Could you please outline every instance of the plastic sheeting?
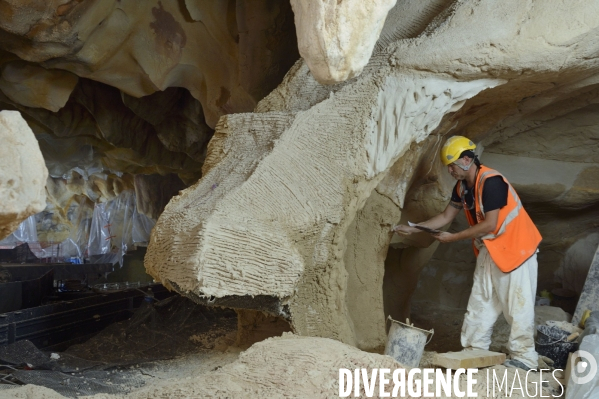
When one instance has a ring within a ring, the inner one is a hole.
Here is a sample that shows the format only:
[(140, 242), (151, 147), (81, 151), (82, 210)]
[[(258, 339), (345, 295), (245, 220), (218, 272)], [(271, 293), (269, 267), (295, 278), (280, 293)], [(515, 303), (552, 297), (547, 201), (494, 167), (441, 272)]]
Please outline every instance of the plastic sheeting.
[(7, 237), (0, 241), (0, 245), (5, 246), (9, 246), (13, 247), (23, 242), (37, 242), (38, 240), (36, 225), (36, 215), (31, 215), (22, 222), (16, 230)]
[[(25, 243), (29, 243), (29, 249), (38, 259), (51, 258), (56, 254), (56, 248), (52, 246), (43, 248), (38, 241), (37, 228), (37, 215), (31, 215), (22, 222), (16, 230), (3, 240), (0, 241), (0, 247), (7, 249), (15, 248)], [(24, 262), (28, 257), (25, 253), (21, 254), (26, 257), (18, 256), (19, 259), (14, 261)]]
[(78, 203), (74, 202), (68, 212), (68, 218), (72, 226), (69, 236), (63, 242), (39, 243), (36, 226), (38, 220), (45, 226), (42, 214), (30, 216), (9, 236), (0, 242), (0, 246), (7, 248), (13, 248), (23, 243), (28, 243), (32, 252), (40, 259), (49, 259), (53, 262), (63, 262), (82, 263), (86, 259), (93, 263), (123, 263), (123, 257), (129, 249), (136, 245), (143, 246), (147, 245), (155, 221), (137, 211), (135, 194), (134, 190), (126, 190), (114, 199), (104, 203), (96, 203), (90, 219), (90, 208), (86, 204), (87, 199), (83, 196)]
[(152, 219), (143, 214), (138, 213), (136, 205), (133, 212), (132, 235), (132, 240), (135, 245), (143, 246), (147, 246), (149, 242), (150, 234), (156, 222)]
[(73, 263), (81, 263), (83, 259), (87, 256), (87, 249), (89, 238), (91, 220), (89, 217), (89, 208), (86, 197), (81, 197), (81, 198), (76, 206), (72, 206), (69, 210), (69, 219), (73, 226), (67, 239), (64, 240), (60, 245), (60, 254), (64, 259)]
[(116, 198), (110, 202), (96, 204), (94, 209), (89, 236), (88, 251), (89, 258), (92, 263), (122, 263), (123, 255), (134, 245), (147, 245), (151, 230), (155, 222), (145, 216), (137, 212), (135, 195), (134, 191), (124, 191)]

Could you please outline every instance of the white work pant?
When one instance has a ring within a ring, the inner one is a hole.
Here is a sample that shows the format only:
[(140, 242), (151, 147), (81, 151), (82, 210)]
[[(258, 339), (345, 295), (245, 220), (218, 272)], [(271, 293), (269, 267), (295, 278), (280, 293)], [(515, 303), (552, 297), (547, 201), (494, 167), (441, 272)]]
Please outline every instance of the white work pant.
[(461, 334), (461, 344), (466, 349), (477, 349), (488, 350), (491, 343), (491, 338), (493, 327), (498, 317), (502, 311), (511, 328), (507, 348), (512, 358), (520, 361), (530, 368), (538, 368), (538, 356), (534, 346), (534, 311), (537, 282), (537, 257), (536, 253), (523, 263), (520, 267), (509, 273), (503, 273), (497, 266), (484, 245), (480, 245), (474, 277), (472, 292), (470, 296)]

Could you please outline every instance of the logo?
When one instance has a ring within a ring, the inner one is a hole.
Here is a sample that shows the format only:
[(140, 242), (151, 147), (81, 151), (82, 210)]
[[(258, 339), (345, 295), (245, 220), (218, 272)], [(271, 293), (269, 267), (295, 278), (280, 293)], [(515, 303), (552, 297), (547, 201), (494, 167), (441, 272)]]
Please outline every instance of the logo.
[(598, 368), (597, 361), (591, 353), (585, 351), (579, 350), (572, 355), (572, 360), (573, 366), (571, 377), (573, 382), (580, 385), (585, 384), (593, 380), (597, 374)]

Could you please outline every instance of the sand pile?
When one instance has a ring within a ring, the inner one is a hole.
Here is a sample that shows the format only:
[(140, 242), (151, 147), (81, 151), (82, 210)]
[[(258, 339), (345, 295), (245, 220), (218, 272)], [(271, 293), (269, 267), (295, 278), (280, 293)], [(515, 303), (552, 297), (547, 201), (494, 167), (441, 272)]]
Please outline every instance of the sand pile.
[[(334, 340), (324, 338), (302, 337), (287, 333), (280, 337), (271, 338), (256, 344), (241, 354), (236, 361), (221, 367), (217, 367), (207, 372), (200, 371), (194, 377), (173, 378), (151, 383), (140, 389), (125, 396), (100, 394), (87, 398), (100, 399), (110, 399), (121, 397), (132, 399), (227, 398), (339, 398), (339, 368), (345, 368), (351, 370), (364, 368), (368, 369), (369, 376), (373, 368), (402, 369), (401, 365), (388, 356), (364, 352)], [(546, 390), (542, 396), (532, 379), (538, 380), (538, 378), (529, 378), (528, 392), (536, 394), (524, 397), (519, 390), (514, 390), (510, 396), (496, 390), (496, 395), (486, 396), (487, 388), (485, 381), (486, 370), (479, 370), (477, 383), (474, 387), (474, 391), (479, 393), (479, 397), (499, 399), (510, 397), (515, 399), (549, 397)], [(43, 387), (26, 386), (20, 388), (4, 391), (2, 398), (36, 398), (57, 399), (63, 397)], [(511, 386), (514, 377), (515, 369), (508, 369), (507, 378)], [(463, 375), (459, 380), (460, 389), (466, 391), (466, 379)], [(503, 376), (504, 366), (495, 366), (494, 369)], [(523, 372), (520, 379), (526, 390), (525, 376)], [(379, 397), (377, 384), (373, 397)], [(401, 396), (414, 399), (422, 396)], [(455, 396), (438, 396), (442, 398), (452, 398)], [(362, 397), (366, 397), (362, 388)], [(387, 392), (391, 391), (393, 383)]]

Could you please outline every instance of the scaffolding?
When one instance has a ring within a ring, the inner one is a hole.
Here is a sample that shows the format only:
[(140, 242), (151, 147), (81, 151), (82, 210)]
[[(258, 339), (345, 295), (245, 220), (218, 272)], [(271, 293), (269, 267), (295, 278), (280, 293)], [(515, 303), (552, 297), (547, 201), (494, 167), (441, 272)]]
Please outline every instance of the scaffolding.
[[(55, 263), (68, 262), (71, 260), (62, 255), (60, 242), (46, 241), (15, 241), (12, 243), (7, 244), (5, 243), (0, 245), (0, 250), (8, 250), (9, 254), (2, 257), (0, 261), (4, 262), (19, 263)], [(77, 263), (74, 260), (72, 263)]]

